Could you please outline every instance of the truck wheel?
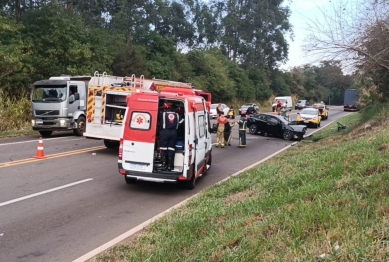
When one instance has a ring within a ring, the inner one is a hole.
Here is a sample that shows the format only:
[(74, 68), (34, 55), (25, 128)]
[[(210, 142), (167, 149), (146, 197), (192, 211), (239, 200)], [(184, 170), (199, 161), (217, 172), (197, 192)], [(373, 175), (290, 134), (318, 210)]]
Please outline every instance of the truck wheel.
[(74, 129), (73, 131), (75, 135), (79, 136), (83, 136), (83, 134), (85, 131), (86, 125), (85, 127), (86, 122), (85, 121), (85, 117), (81, 116), (77, 119), (77, 129)]
[(53, 131), (39, 131), (40, 135), (43, 137), (50, 137)]
[(120, 144), (119, 141), (116, 141), (104, 139), (104, 144), (107, 148), (111, 149), (115, 149), (119, 148)]

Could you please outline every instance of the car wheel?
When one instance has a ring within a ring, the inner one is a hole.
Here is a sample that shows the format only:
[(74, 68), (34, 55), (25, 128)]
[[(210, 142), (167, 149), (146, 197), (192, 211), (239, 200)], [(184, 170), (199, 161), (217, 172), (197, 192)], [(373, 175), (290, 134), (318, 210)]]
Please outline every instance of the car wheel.
[(322, 122), (318, 123), (318, 127), (320, 127), (321, 123)]
[(258, 132), (258, 128), (255, 124), (251, 124), (249, 127), (249, 133), (252, 134), (256, 134)]
[(283, 132), (283, 136), (284, 140), (288, 140), (288, 141), (292, 139), (293, 138), (293, 134), (290, 130), (286, 130)]

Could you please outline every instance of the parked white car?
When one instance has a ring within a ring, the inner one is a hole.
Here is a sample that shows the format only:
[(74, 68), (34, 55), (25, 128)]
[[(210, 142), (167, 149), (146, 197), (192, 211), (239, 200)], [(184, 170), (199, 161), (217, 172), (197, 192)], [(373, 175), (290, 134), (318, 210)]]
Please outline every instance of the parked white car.
[[(217, 107), (219, 106), (218, 102), (217, 104), (211, 104), (210, 114), (211, 118), (216, 118), (218, 117), (217, 112)], [(225, 116), (227, 116), (227, 115), (229, 111), (229, 107), (225, 104), (221, 104), (222, 109)]]

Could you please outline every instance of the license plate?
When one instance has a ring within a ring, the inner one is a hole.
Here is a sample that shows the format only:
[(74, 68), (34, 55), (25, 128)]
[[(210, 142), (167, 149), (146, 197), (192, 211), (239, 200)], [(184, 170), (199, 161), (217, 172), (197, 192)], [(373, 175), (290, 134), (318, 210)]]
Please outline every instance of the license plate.
[(37, 124), (43, 124), (43, 120), (41, 119), (36, 119), (35, 122)]
[(135, 164), (131, 164), (130, 162), (130, 167), (129, 165), (130, 169), (142, 170), (145, 170), (146, 166), (147, 165)]
[(304, 123), (309, 123), (309, 120), (304, 120)]

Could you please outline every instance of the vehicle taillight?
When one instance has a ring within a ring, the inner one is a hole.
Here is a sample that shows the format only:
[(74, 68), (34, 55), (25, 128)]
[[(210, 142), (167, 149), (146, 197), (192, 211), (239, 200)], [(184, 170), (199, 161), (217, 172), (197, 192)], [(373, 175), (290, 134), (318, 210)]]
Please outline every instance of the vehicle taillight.
[(120, 139), (119, 152), (118, 160), (121, 162), (122, 160), (123, 146), (123, 139)]

